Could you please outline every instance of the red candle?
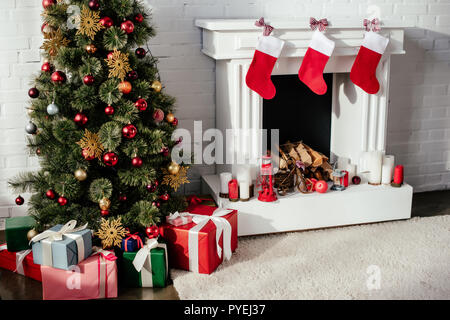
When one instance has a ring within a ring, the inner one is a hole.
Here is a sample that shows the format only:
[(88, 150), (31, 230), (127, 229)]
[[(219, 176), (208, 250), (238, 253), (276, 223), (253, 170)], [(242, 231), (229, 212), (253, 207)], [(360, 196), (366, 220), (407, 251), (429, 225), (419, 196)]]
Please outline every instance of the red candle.
[(238, 183), (236, 179), (233, 179), (229, 181), (228, 186), (228, 196), (230, 201), (238, 201), (239, 196), (238, 187)]
[(348, 187), (349, 185), (349, 172), (345, 170), (341, 171), (346, 174), (344, 176), (340, 178), (340, 184), (344, 186), (344, 187)]
[(394, 174), (394, 178), (393, 180), (395, 184), (397, 184), (401, 185), (403, 182), (403, 173), (404, 169), (403, 165), (398, 165), (395, 167)]

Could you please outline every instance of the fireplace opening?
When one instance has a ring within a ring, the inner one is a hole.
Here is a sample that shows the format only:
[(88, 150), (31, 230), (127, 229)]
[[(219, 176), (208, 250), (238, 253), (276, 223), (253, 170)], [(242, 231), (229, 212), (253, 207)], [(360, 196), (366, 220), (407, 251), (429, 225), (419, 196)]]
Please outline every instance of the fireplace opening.
[(268, 130), (268, 137), (267, 146), (271, 146), (270, 135), (270, 129), (279, 129), (279, 135), (280, 145), (289, 141), (294, 142), (301, 141), (318, 151), (329, 157), (330, 153), (331, 125), (332, 99), (332, 89), (333, 73), (326, 73), (323, 76), (328, 88), (326, 94), (322, 95), (318, 95), (311, 91), (304, 83), (300, 81), (297, 74), (293, 75), (277, 75), (270, 77), (276, 88), (276, 94), (274, 98), (270, 100), (263, 99), (263, 128)]

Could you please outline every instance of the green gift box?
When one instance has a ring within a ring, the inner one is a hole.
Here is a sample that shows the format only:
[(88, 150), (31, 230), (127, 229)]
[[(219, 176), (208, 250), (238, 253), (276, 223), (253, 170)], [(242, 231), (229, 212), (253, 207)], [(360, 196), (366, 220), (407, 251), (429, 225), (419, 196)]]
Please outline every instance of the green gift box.
[(35, 224), (34, 218), (30, 216), (23, 216), (19, 217), (14, 217), (6, 219), (5, 232), (6, 239), (7, 245), (7, 250), (11, 252), (15, 252), (28, 249), (30, 248), (29, 241), (27, 237), (28, 231), (34, 228)]
[(145, 246), (136, 252), (123, 252), (122, 267), (123, 265), (123, 282), (126, 287), (165, 287), (168, 279), (168, 270), (167, 249), (166, 244), (158, 243), (156, 239), (147, 239)]

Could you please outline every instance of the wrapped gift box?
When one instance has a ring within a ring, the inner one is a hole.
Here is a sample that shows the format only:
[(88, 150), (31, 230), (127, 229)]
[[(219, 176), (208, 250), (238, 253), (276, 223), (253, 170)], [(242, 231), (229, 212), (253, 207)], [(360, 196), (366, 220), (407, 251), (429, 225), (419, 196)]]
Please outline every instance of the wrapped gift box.
[(142, 234), (136, 233), (134, 234), (127, 234), (125, 238), (123, 239), (122, 240), (121, 249), (125, 252), (135, 252), (139, 250), (139, 249), (143, 247), (143, 241), (144, 237)]
[[(172, 267), (210, 275), (222, 262), (224, 257), (229, 259), (231, 255), (237, 248), (237, 210), (231, 210), (221, 209), (201, 204), (193, 204), (188, 207), (187, 211), (194, 215), (194, 222), (180, 226), (176, 226), (169, 224), (163, 224), (160, 229), (161, 234), (167, 242), (169, 259), (169, 266)], [(220, 238), (216, 239), (216, 233), (218, 229), (216, 223), (220, 226), (219, 232), (221, 232)]]
[(113, 252), (99, 250), (99, 253), (95, 253), (91, 256), (77, 265), (70, 268), (72, 269), (68, 271), (45, 266), (41, 266), (42, 277), (43, 297), (44, 300), (85, 300), (92, 299), (113, 298), (117, 298), (117, 273), (116, 258)]
[(167, 248), (166, 244), (158, 243), (156, 239), (151, 240), (147, 239), (146, 245), (137, 252), (124, 252), (122, 261), (123, 281), (124, 285), (128, 287), (165, 287), (167, 283), (168, 274)]
[(0, 267), (20, 274), (38, 281), (42, 281), (40, 266), (35, 264), (34, 265), (32, 253), (30, 249), (22, 251), (16, 252), (11, 252), (7, 250), (7, 246), (8, 245), (4, 244), (0, 246)]
[(30, 248), (29, 241), (27, 237), (27, 234), (29, 230), (33, 229), (35, 222), (34, 218), (30, 216), (23, 216), (19, 217), (14, 217), (6, 219), (5, 231), (7, 246), (8, 251), (13, 252), (18, 251), (25, 250)]
[[(54, 268), (68, 270), (71, 266), (76, 265), (91, 255), (92, 251), (92, 232), (88, 229), (83, 229), (83, 230), (70, 233), (66, 233), (62, 236), (62, 240), (51, 240), (50, 238), (35, 242), (32, 245), (34, 259), (34, 263), (44, 266), (51, 266)], [(63, 226), (61, 225), (57, 225), (49, 229), (51, 231), (60, 231)]]

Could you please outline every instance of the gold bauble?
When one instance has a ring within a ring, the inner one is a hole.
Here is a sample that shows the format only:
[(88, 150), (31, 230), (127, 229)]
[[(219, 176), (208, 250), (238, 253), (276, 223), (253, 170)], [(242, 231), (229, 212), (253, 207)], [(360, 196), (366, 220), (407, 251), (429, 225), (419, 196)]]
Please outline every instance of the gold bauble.
[(86, 51), (90, 54), (94, 54), (97, 50), (96, 46), (93, 44), (88, 44), (85, 48)]
[(101, 199), (99, 203), (99, 206), (101, 210), (108, 210), (110, 208), (111, 202), (108, 198), (104, 197), (106, 198)]
[(166, 119), (168, 123), (172, 123), (174, 121), (175, 117), (173, 113), (168, 113), (166, 117)]
[(77, 169), (74, 174), (76, 179), (79, 181), (83, 181), (87, 179), (87, 174), (85, 170), (81, 169)]
[(160, 92), (162, 89), (162, 85), (160, 81), (156, 80), (152, 82), (151, 87), (155, 92)]
[(179, 173), (180, 168), (179, 164), (178, 164), (174, 162), (172, 162), (168, 167), (167, 169), (168, 171), (171, 175), (175, 175)]
[(30, 229), (27, 234), (27, 237), (28, 241), (29, 241), (38, 234), (36, 230), (34, 229)]

